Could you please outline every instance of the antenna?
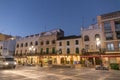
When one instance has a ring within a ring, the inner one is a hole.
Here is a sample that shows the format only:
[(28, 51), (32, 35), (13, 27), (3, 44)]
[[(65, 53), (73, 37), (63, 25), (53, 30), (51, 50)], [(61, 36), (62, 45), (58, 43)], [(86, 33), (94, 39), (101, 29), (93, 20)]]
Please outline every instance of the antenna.
[(84, 28), (84, 17), (82, 15), (82, 19), (81, 23), (82, 21), (81, 30), (80, 28), (81, 32)]

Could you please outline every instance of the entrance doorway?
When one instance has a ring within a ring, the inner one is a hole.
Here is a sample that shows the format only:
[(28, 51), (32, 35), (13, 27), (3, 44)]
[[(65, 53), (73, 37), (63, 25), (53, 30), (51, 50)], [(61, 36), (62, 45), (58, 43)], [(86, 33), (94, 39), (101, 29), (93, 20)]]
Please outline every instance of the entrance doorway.
[(64, 58), (62, 56), (61, 60), (61, 64), (64, 64)]

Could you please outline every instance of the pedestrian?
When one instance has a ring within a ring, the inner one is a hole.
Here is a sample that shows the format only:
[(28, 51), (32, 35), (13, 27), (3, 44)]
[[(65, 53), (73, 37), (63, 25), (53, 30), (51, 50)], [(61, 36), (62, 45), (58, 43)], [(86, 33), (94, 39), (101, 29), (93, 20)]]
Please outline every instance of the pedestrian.
[(40, 67), (43, 67), (43, 65), (41, 61), (40, 62)]
[(41, 67), (43, 67), (42, 61), (41, 63)]

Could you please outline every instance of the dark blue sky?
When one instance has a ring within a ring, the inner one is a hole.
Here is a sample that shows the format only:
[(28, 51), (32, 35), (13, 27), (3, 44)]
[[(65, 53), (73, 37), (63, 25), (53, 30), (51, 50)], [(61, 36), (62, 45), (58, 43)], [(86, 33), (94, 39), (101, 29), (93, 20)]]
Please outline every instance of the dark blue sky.
[(92, 21), (95, 17), (95, 20), (97, 16), (102, 14), (111, 12), (118, 11), (120, 10), (120, 0), (0, 0), (0, 31), (1, 33), (10, 34), (16, 36), (16, 35), (23, 36), (24, 36), (50, 30), (52, 29), (59, 28), (63, 29), (65, 31), (65, 35), (79, 35), (80, 33), (80, 28), (82, 25), (82, 20), (84, 16), (84, 26), (86, 27), (93, 23), (93, 21)]

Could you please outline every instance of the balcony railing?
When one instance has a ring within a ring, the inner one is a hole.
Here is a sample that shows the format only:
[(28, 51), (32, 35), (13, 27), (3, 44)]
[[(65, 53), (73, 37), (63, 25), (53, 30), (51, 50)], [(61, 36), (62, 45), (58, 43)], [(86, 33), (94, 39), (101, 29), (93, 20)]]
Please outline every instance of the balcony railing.
[(106, 49), (106, 52), (120, 52), (120, 48), (114, 48), (113, 50), (111, 49)]
[(31, 56), (35, 56), (48, 55), (57, 55), (57, 53), (47, 53), (43, 52), (45, 53), (19, 53), (12, 55), (16, 57), (20, 57)]

